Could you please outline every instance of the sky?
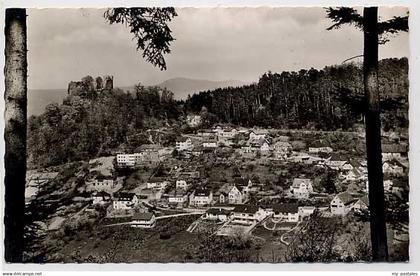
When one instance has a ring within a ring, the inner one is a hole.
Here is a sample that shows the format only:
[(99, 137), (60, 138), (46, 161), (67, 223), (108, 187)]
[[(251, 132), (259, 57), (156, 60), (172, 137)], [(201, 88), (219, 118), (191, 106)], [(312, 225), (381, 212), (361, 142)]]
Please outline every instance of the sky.
[[(258, 81), (259, 76), (270, 70), (276, 72), (314, 68), (320, 69), (328, 65), (339, 64), (346, 59), (363, 53), (363, 35), (361, 31), (350, 26), (331, 31), (326, 30), (331, 24), (323, 8), (318, 7), (306, 8), (276, 8), (263, 7), (259, 8), (177, 8), (178, 15), (170, 23), (170, 27), (176, 40), (171, 44), (171, 52), (166, 58), (168, 70), (162, 71), (142, 59), (141, 53), (136, 51), (136, 44), (127, 28), (123, 25), (109, 25), (103, 17), (104, 9), (28, 9), (28, 88), (33, 89), (49, 89), (66, 88), (69, 81), (78, 80), (87, 75), (95, 76), (114, 75), (114, 86), (131, 86), (140, 82), (146, 85), (157, 84), (168, 79), (179, 77), (212, 80), (238, 80), (246, 82)], [(379, 49), (380, 58), (409, 56), (409, 48), (408, 33), (403, 33), (393, 38)], [(403, 15), (408, 11), (401, 7), (380, 7), (379, 12), (380, 20), (388, 19), (395, 15)]]

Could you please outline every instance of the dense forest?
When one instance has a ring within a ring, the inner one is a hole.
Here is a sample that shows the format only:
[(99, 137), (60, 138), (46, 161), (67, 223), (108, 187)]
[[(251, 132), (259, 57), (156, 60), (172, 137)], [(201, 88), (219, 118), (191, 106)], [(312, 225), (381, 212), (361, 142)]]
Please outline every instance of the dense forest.
[[(100, 85), (90, 76), (83, 78), (77, 93), (70, 93), (61, 104), (49, 104), (42, 115), (29, 117), (28, 130), (28, 167), (43, 167), (112, 154), (116, 151), (133, 151), (142, 144), (154, 142), (147, 128), (168, 127), (172, 129), (158, 139), (164, 145), (174, 144), (178, 132), (183, 125), (183, 117), (189, 113), (201, 113), (205, 123), (226, 122), (247, 126), (258, 126), (286, 128), (335, 129), (350, 129), (353, 123), (363, 120), (363, 94), (362, 71), (359, 65), (353, 64), (327, 67), (322, 70), (301, 70), (297, 72), (267, 73), (261, 76), (258, 83), (235, 88), (231, 87), (201, 92), (190, 97), (185, 101), (175, 101), (172, 92), (158, 87), (135, 86), (134, 92), (127, 92), (104, 85)], [(408, 59), (382, 59), (379, 70), (380, 91), (382, 96), (383, 125), (386, 129), (400, 127), (404, 128), (408, 126)]]
[[(250, 126), (254, 125), (287, 128), (310, 128), (330, 130), (335, 129), (350, 129), (355, 122), (362, 122), (364, 102), (362, 69), (360, 64), (351, 63), (342, 65), (325, 67), (322, 71), (314, 69), (277, 73), (268, 72), (261, 76), (258, 83), (240, 87), (231, 87), (201, 92), (188, 98), (184, 108), (185, 112), (200, 112), (203, 107), (219, 121)], [(379, 78), (384, 128), (407, 127), (408, 123), (408, 62), (407, 58), (381, 60), (379, 66)]]

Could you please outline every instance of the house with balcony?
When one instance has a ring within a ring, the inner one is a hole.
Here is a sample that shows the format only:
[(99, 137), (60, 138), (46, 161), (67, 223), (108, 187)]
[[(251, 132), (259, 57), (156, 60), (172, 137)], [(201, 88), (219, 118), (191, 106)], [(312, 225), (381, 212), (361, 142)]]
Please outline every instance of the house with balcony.
[(232, 222), (240, 224), (250, 225), (258, 222), (264, 219), (267, 215), (267, 213), (261, 208), (255, 205), (238, 205), (233, 209), (232, 214)]
[(298, 204), (296, 203), (283, 203), (281, 204), (277, 204), (273, 205), (272, 209), (273, 213), (273, 218), (277, 220), (288, 222), (298, 222), (299, 220), (299, 215)]

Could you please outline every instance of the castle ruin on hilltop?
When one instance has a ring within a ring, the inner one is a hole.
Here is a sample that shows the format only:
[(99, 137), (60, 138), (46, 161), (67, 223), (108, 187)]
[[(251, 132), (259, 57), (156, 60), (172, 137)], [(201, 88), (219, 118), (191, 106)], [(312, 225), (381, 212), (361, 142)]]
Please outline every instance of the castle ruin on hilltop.
[(99, 76), (94, 79), (94, 78), (90, 76), (83, 77), (81, 81), (71, 81), (68, 86), (68, 95), (79, 96), (86, 96), (90, 94), (100, 92), (107, 91), (111, 91), (113, 88), (113, 76), (107, 75), (103, 77)]

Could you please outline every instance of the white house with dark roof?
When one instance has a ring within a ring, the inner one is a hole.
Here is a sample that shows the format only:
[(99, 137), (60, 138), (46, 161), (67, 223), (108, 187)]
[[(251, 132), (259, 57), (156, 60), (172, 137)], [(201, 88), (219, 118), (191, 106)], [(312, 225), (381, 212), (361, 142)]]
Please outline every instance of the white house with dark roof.
[(213, 199), (213, 193), (211, 189), (207, 188), (197, 188), (190, 196), (190, 200), (189, 202), (190, 206), (199, 207), (200, 207), (211, 204)]
[(399, 175), (403, 175), (404, 171), (404, 165), (402, 165), (399, 161), (395, 160), (389, 160), (384, 162), (383, 163), (383, 172), (384, 174)]
[(189, 187), (191, 183), (189, 179), (184, 178), (180, 179), (182, 178), (178, 179), (177, 178), (175, 185), (176, 185), (176, 189), (183, 189), (185, 190), (189, 188), (187, 187)]
[(232, 221), (236, 223), (239, 223), (249, 225), (260, 221), (264, 219), (267, 215), (267, 213), (261, 208), (257, 206), (253, 205), (238, 205), (233, 209), (232, 214)]
[(238, 133), (238, 130), (236, 128), (232, 128), (228, 127), (223, 129), (217, 133), (218, 137), (222, 139), (231, 139), (235, 137)]
[(368, 195), (364, 195), (355, 202), (353, 206), (353, 210), (356, 212), (362, 212), (368, 210), (369, 206), (369, 200)]
[(299, 220), (299, 215), (298, 204), (296, 203), (283, 203), (281, 204), (277, 204), (272, 206), (273, 214), (273, 218), (276, 219), (283, 221), (290, 222), (298, 222)]
[(331, 213), (334, 215), (339, 215), (343, 216), (345, 215), (352, 209), (353, 205), (353, 204), (358, 200), (354, 198), (347, 192), (343, 192), (341, 193), (336, 195), (333, 199), (330, 204)]
[(94, 192), (92, 195), (92, 204), (95, 205), (97, 204), (102, 205), (107, 203), (111, 201), (111, 196), (109, 193), (102, 191), (98, 192)]
[(231, 184), (229, 191), (227, 195), (228, 197), (228, 203), (231, 204), (241, 204), (245, 201), (245, 197), (239, 189), (234, 185), (232, 186)]
[(273, 146), (273, 154), (275, 158), (280, 159), (286, 159), (292, 151), (293, 150), (292, 146), (289, 142), (285, 141), (277, 141)]
[[(233, 187), (233, 185), (228, 183), (225, 183), (224, 185), (220, 187), (218, 191), (214, 194), (216, 201), (223, 204), (228, 204), (229, 202), (229, 193)], [(236, 199), (239, 200), (240, 200), (240, 198)]]
[(351, 169), (353, 170), (342, 171), (340, 172), (339, 177), (344, 180), (347, 181), (355, 181), (362, 178), (363, 174), (362, 174), (356, 169)]
[(309, 198), (310, 194), (314, 193), (313, 192), (312, 180), (304, 178), (295, 178), (291, 187), (290, 185), (290, 191), (293, 197), (299, 199), (304, 199)]
[(151, 228), (155, 227), (156, 223), (156, 218), (154, 214), (146, 212), (147, 213), (135, 213), (132, 218), (130, 225), (131, 227), (138, 228)]
[(164, 177), (151, 177), (147, 180), (146, 184), (146, 188), (149, 189), (164, 189), (165, 187), (169, 185), (169, 181)]
[(175, 189), (171, 191), (168, 196), (168, 200), (169, 204), (181, 205), (185, 205), (188, 201), (188, 195), (185, 191), (184, 189)]
[(202, 141), (202, 146), (205, 148), (216, 148), (218, 147), (217, 142), (217, 138), (214, 136), (207, 136), (209, 137), (205, 137)]
[(139, 200), (136, 194), (133, 193), (121, 192), (119, 193), (114, 194), (113, 204), (113, 208), (116, 210), (124, 210), (133, 209), (139, 202)]
[(301, 218), (306, 217), (311, 215), (315, 212), (316, 208), (317, 207), (311, 206), (299, 206), (298, 209), (299, 217)]
[(205, 219), (212, 220), (226, 221), (229, 219), (231, 212), (231, 211), (226, 209), (220, 208), (211, 208), (207, 210), (204, 216)]
[(40, 172), (38, 173), (28, 172), (26, 180), (28, 186), (37, 186), (42, 185), (51, 181), (57, 177), (58, 173), (59, 172)]
[(190, 138), (186, 137), (179, 137), (176, 141), (176, 146), (175, 146), (178, 151), (182, 151), (191, 150), (193, 147), (192, 140)]
[(393, 182), (393, 185), (391, 189), (391, 192), (395, 194), (399, 194), (401, 193), (408, 192), (409, 190), (409, 184), (407, 180), (397, 179), (396, 178)]
[(343, 167), (347, 165), (347, 169), (351, 169), (352, 167), (351, 165), (345, 157), (341, 155), (335, 154), (333, 154), (330, 158), (325, 161), (325, 164), (329, 167), (334, 170), (341, 170), (345, 168)]
[(249, 132), (249, 140), (247, 141), (251, 142), (255, 140), (266, 139), (268, 136), (268, 131), (260, 129), (254, 129)]
[(328, 145), (327, 144), (320, 141), (315, 141), (308, 149), (309, 153), (329, 153), (333, 152), (333, 149)]
[(261, 154), (264, 155), (270, 155), (271, 151), (270, 145), (268, 141), (269, 140), (264, 140), (261, 144), (259, 149)]
[(186, 120), (187, 124), (191, 127), (196, 127), (200, 125), (202, 121), (202, 119), (200, 115), (190, 114), (188, 114)]
[(384, 175), (384, 181), (383, 183), (384, 187), (384, 191), (389, 192), (391, 192), (393, 185), (393, 180), (385, 176)]
[(117, 166), (120, 167), (133, 167), (136, 165), (137, 155), (140, 155), (138, 154), (117, 154), (116, 158), (117, 160)]
[(404, 155), (404, 157), (406, 156), (408, 151), (406, 145), (398, 144), (382, 144), (382, 156), (383, 160), (401, 159)]
[(114, 177), (110, 176), (99, 175), (97, 176), (85, 181), (87, 191), (104, 191), (111, 192), (116, 185), (116, 182)]
[(127, 154), (128, 153), (123, 153), (117, 154), (116, 159), (118, 167), (134, 167), (142, 163), (155, 163), (160, 161), (161, 156), (160, 152), (163, 148), (161, 146), (154, 144), (142, 144), (138, 149), (139, 152)]

